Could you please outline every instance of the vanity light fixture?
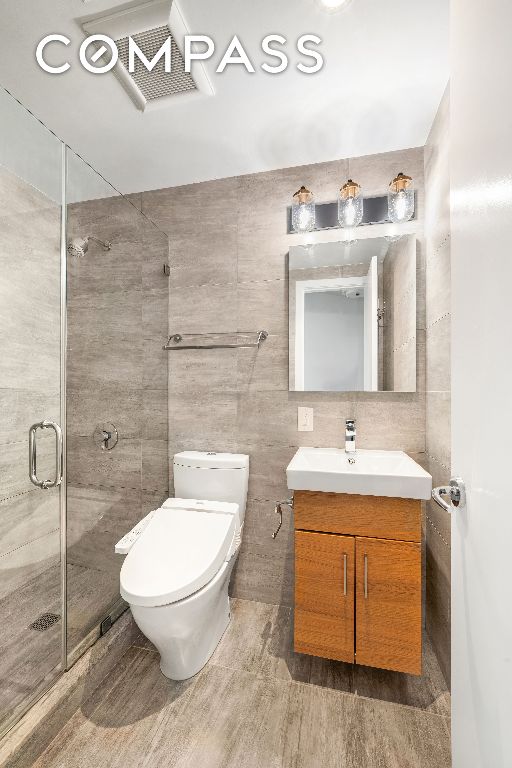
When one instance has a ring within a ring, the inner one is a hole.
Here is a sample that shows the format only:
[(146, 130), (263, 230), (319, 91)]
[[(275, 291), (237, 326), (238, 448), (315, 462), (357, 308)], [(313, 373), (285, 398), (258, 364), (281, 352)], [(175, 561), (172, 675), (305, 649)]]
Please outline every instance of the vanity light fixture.
[(415, 208), (415, 199), (414, 190), (412, 187), (412, 178), (400, 172), (389, 185), (388, 202), (388, 211), (390, 221), (396, 224), (407, 222), (413, 217)]
[(363, 216), (363, 199), (361, 195), (361, 186), (350, 178), (340, 189), (338, 204), (338, 220), (341, 227), (346, 228), (352, 228), (357, 226), (361, 223)]
[(315, 229), (316, 221), (315, 204), (313, 194), (304, 185), (293, 195), (292, 207), (292, 225), (295, 232), (300, 233), (304, 233), (309, 232)]

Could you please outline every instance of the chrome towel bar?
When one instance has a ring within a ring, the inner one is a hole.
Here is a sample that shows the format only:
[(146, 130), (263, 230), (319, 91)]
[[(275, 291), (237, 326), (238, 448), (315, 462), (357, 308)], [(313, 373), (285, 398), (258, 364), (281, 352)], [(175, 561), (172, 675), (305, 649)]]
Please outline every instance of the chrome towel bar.
[[(257, 332), (240, 332), (209, 334), (187, 334), (184, 336), (180, 334), (171, 335), (168, 342), (163, 348), (166, 351), (190, 349), (242, 348), (257, 347), (269, 337), (267, 331), (259, 331)], [(238, 341), (232, 342), (228, 342), (225, 337), (236, 337)], [(186, 338), (198, 339), (200, 343), (190, 343)], [(245, 340), (241, 337), (250, 337)], [(211, 338), (215, 336), (217, 340)]]

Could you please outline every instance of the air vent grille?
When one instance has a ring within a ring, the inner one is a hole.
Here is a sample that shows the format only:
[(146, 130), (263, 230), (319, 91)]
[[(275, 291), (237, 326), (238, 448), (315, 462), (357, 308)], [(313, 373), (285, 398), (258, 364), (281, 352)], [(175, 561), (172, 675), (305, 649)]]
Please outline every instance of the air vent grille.
[[(156, 54), (170, 35), (172, 43), (172, 73), (165, 72), (163, 56), (150, 73), (136, 56), (135, 60), (135, 71), (128, 74), (134, 81), (147, 101), (186, 92), (197, 90), (196, 84), (190, 73), (185, 72), (184, 61), (180, 51), (168, 27), (164, 25), (133, 35), (133, 39), (147, 58), (151, 60)], [(116, 40), (119, 53), (119, 59), (128, 72), (129, 61), (128, 52), (128, 37)]]

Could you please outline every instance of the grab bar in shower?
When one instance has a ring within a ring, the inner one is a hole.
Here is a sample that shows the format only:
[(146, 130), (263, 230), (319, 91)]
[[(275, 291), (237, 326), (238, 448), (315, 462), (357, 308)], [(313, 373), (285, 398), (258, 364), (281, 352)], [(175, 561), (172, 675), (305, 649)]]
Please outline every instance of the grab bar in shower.
[[(255, 347), (259, 348), (260, 344), (268, 338), (268, 332), (264, 331), (256, 332), (243, 332), (200, 334), (187, 334), (184, 336), (180, 334), (171, 335), (168, 342), (163, 348), (165, 351), (192, 349), (243, 348)], [(199, 340), (199, 343), (190, 343), (187, 337)], [(228, 342), (227, 337), (236, 337), (237, 340), (233, 342)]]

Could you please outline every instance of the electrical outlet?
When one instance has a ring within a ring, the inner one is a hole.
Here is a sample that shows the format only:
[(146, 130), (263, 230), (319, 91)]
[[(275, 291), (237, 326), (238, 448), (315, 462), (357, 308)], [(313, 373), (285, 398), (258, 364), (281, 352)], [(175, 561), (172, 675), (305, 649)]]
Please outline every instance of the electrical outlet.
[(312, 432), (314, 428), (313, 426), (314, 422), (313, 408), (302, 407), (298, 407), (298, 432)]

